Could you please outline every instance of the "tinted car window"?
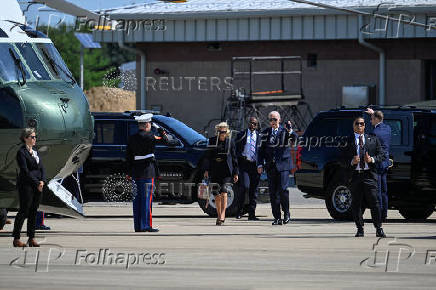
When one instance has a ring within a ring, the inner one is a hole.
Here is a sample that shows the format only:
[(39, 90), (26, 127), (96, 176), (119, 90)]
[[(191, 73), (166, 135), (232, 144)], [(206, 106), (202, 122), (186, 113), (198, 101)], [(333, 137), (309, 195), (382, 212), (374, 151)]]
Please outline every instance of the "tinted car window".
[(384, 122), (385, 123), (391, 127), (391, 145), (401, 145), (402, 143), (402, 124), (401, 120), (399, 120), (389, 119), (391, 120), (385, 119)]
[(184, 139), (188, 144), (192, 145), (197, 142), (200, 141), (205, 141), (206, 139), (205, 137), (194, 130), (183, 123), (173, 118), (157, 115), (152, 118), (162, 123), (167, 127), (171, 129), (172, 129), (173, 132), (177, 132), (183, 140)]
[(94, 143), (96, 144), (117, 145), (126, 144), (127, 140), (127, 136), (125, 136), (125, 130), (124, 128), (125, 122), (109, 121), (96, 121), (95, 124), (95, 138)]
[(353, 133), (352, 128), (353, 118), (328, 118), (324, 119), (319, 119), (311, 123), (311, 124), (306, 132), (305, 136), (319, 136), (317, 137), (326, 136), (334, 136), (332, 137), (341, 136), (347, 136)]

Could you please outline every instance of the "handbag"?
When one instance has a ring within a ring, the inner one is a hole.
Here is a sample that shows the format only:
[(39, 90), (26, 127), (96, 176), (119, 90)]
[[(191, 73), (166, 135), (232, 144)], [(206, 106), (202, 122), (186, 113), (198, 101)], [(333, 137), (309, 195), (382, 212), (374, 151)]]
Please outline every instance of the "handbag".
[(197, 195), (198, 199), (206, 200), (206, 209), (209, 203), (210, 190), (209, 189), (209, 180), (205, 179), (204, 178), (200, 184), (199, 183)]

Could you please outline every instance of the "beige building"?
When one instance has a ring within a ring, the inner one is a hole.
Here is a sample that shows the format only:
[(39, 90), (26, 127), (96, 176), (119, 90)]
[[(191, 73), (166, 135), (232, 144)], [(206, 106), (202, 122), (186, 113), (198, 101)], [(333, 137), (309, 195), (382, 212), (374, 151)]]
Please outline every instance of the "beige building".
[[(398, 5), (378, 7), (377, 14), (388, 15), (394, 18), (413, 19), (424, 26), (417, 26), (369, 16), (361, 17), (355, 14), (298, 4), (283, 0), (255, 2), (245, 1), (230, 2), (226, 1), (192, 0), (185, 3), (158, 3), (117, 9), (110, 12), (110, 17), (119, 21), (130, 29), (110, 31), (94, 31), (94, 39), (99, 42), (117, 42), (137, 52), (137, 109), (157, 109), (169, 113), (201, 132), (207, 126), (209, 121), (222, 119), (225, 102), (231, 93), (232, 57), (251, 56), (299, 56), (303, 59), (302, 72), (302, 90), (304, 98), (314, 113), (343, 105), (343, 86), (366, 86), (373, 88), (377, 104), (400, 105), (427, 100), (436, 99), (436, 29), (436, 0), (396, 1)], [(365, 12), (374, 12), (376, 1), (339, 1), (337, 5)], [(254, 82), (265, 90), (272, 90), (278, 86), (277, 78), (256, 78)], [(275, 64), (264, 64), (274, 70)]]

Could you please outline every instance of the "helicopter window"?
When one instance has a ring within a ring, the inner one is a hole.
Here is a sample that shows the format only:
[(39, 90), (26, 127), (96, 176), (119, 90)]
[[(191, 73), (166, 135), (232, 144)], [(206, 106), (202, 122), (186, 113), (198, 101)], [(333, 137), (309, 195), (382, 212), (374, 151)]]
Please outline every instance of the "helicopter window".
[(0, 129), (23, 128), (23, 114), (19, 99), (16, 96), (12, 89), (6, 87), (0, 89), (0, 101), (2, 105), (0, 107)]
[(56, 49), (53, 44), (41, 43), (35, 45), (40, 49), (42, 57), (43, 57), (45, 62), (49, 68), (51, 72), (56, 78), (60, 78), (68, 82), (73, 81), (75, 82), (70, 71), (64, 62), (58, 51)]
[(0, 29), (0, 37), (3, 37), (1, 38), (6, 37), (7, 39), (8, 36), (4, 31), (3, 29)]
[(50, 77), (48, 73), (44, 67), (42, 63), (35, 52), (31, 44), (27, 43), (20, 43), (16, 45), (22, 55), (23, 56), (33, 75), (37, 80), (50, 80)]
[[(0, 59), (0, 78), (6, 82), (17, 81), (19, 75), (21, 79), (21, 74), (11, 55), (11, 51), (16, 52), (15, 51), (12, 45), (7, 43), (0, 43), (0, 55), (2, 56)], [(27, 80), (30, 76), (26, 69), (24, 69), (26, 78)], [(19, 58), (18, 54), (15, 53), (16, 57)]]

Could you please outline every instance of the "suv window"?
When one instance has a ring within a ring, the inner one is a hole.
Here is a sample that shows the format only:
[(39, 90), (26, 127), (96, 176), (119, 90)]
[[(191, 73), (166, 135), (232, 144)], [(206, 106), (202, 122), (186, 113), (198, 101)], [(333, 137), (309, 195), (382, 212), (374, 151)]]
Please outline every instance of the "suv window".
[(95, 122), (95, 138), (94, 142), (95, 144), (118, 145), (126, 143), (126, 139), (124, 127), (125, 122), (121, 121), (115, 121), (109, 120), (107, 121), (105, 120)]
[(389, 119), (384, 119), (383, 122), (391, 127), (391, 145), (401, 145), (402, 143), (402, 133), (403, 131), (402, 124), (401, 120)]
[(319, 137), (324, 136), (330, 136), (334, 137), (339, 136), (347, 136), (351, 134), (353, 129), (352, 122), (353, 124), (353, 118), (351, 117), (349, 118), (333, 118), (319, 119), (313, 122), (312, 122), (305, 135), (308, 136), (315, 136)]

